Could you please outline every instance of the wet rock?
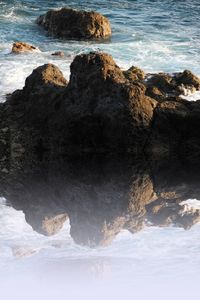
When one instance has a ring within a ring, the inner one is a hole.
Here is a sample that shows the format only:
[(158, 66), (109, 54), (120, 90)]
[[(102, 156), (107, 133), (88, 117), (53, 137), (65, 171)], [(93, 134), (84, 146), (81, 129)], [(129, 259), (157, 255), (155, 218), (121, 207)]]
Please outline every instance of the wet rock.
[(57, 51), (53, 53), (52, 52), (52, 56), (64, 57), (65, 55), (65, 53), (61, 51)]
[(42, 222), (42, 229), (44, 234), (48, 236), (54, 235), (55, 234), (59, 232), (62, 228), (64, 223), (67, 219), (67, 214), (61, 214), (50, 218), (46, 217), (44, 219)]
[(53, 87), (61, 86), (62, 87), (67, 85), (67, 82), (59, 68), (52, 64), (46, 64), (44, 65), (39, 67), (34, 70), (33, 70), (32, 74), (28, 77), (27, 78), (25, 82), (25, 88), (24, 88), (27, 93), (31, 93), (33, 90), (42, 88)]
[(23, 42), (15, 42), (12, 47), (12, 53), (19, 54), (19, 53), (30, 52), (40, 52), (39, 48), (36, 47), (27, 43)]
[(69, 8), (63, 8), (59, 10), (52, 10), (48, 11), (45, 15), (40, 16), (37, 20), (37, 24), (43, 27), (50, 34), (56, 37), (62, 38), (73, 39), (98, 39), (107, 38), (111, 36), (111, 29), (109, 20), (107, 18), (96, 12), (90, 12), (77, 10)]
[(15, 92), (9, 96), (7, 102), (2, 105), (2, 128), (12, 128), (9, 140), (16, 146), (8, 148), (16, 150), (10, 153), (15, 161), (19, 155), (24, 161), (27, 154), (27, 160), (34, 160), (34, 154), (41, 159), (54, 159), (59, 157), (80, 156), (87, 153), (98, 154), (129, 154), (139, 156), (147, 155), (154, 159), (162, 157), (178, 156), (190, 160), (200, 158), (200, 134), (198, 129), (200, 125), (200, 102), (190, 102), (177, 96), (180, 92), (180, 84), (190, 84), (198, 88), (197, 78), (187, 79), (193, 75), (184, 72), (178, 75), (159, 74), (148, 77), (139, 69), (134, 67), (125, 72), (120, 69), (110, 55), (100, 52), (90, 52), (92, 53), (78, 55), (71, 64), (71, 76), (68, 84), (62, 73), (56, 66), (49, 64), (38, 67), (26, 80), (24, 88)]
[(196, 90), (199, 90), (200, 88), (200, 79), (190, 71), (189, 70), (185, 70), (185, 71), (181, 73), (177, 73), (175, 74), (175, 78), (177, 85), (181, 85), (182, 84), (186, 89), (188, 88), (192, 88)]
[(145, 79), (145, 75), (144, 71), (137, 67), (133, 66), (132, 67), (125, 71), (124, 72), (125, 77), (130, 81), (143, 81)]
[(166, 227), (171, 225), (184, 228), (186, 230), (190, 229), (192, 226), (200, 222), (200, 210), (198, 209), (187, 209), (186, 206), (180, 204), (173, 201), (167, 201), (159, 200), (155, 203), (151, 203), (149, 206), (146, 207), (147, 211), (147, 217), (150, 222), (155, 226)]
[(185, 70), (184, 72), (176, 73), (172, 74), (172, 75), (165, 73), (163, 73), (147, 75), (146, 80), (147, 89), (146, 94), (151, 97), (152, 97), (158, 101), (163, 101), (170, 97), (176, 97), (182, 95), (187, 96), (199, 90), (200, 90), (200, 79), (191, 72), (192, 71)]
[(53, 155), (65, 155), (85, 153), (92, 153), (126, 152), (139, 153), (145, 143), (146, 139), (150, 132), (154, 109), (157, 101), (145, 96), (145, 85), (138, 83), (132, 84), (125, 77), (122, 71), (116, 64), (110, 55), (97, 52), (98, 53), (83, 54), (76, 57), (71, 65), (71, 74), (69, 84), (66, 86), (66, 81), (59, 70), (51, 64), (42, 66), (34, 70), (32, 74), (26, 80), (24, 89), (13, 94), (9, 102), (13, 107), (18, 103), (16, 110), (26, 112), (20, 119), (20, 130), (27, 126), (32, 132), (27, 135), (35, 141), (29, 141), (29, 145), (36, 144), (35, 148), (49, 152)]

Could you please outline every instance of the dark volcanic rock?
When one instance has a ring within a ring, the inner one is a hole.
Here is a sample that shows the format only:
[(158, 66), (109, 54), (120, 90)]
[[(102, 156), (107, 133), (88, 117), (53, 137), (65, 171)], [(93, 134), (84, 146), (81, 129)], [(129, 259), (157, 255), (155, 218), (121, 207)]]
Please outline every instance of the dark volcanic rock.
[(132, 67), (125, 71), (124, 72), (125, 77), (130, 81), (143, 81), (145, 79), (145, 75), (144, 71), (137, 67), (133, 66)]
[[(17, 121), (19, 131), (24, 131), (24, 127), (30, 131), (26, 140), (29, 146), (33, 144), (36, 149), (45, 149), (46, 153), (50, 153), (54, 156), (72, 154), (79, 154), (89, 152), (93, 153), (126, 152), (139, 153), (143, 149), (146, 139), (150, 132), (154, 109), (156, 105), (156, 101), (145, 96), (145, 86), (139, 83), (133, 84), (126, 79), (123, 73), (113, 60), (111, 56), (103, 53), (91, 53), (77, 56), (71, 66), (71, 74), (69, 83), (66, 87), (66, 82), (61, 73), (54, 65), (45, 65), (36, 69), (27, 79), (24, 89), (13, 94), (8, 102), (12, 108), (12, 118), (15, 118), (15, 110), (23, 112), (24, 116)], [(29, 147), (25, 144), (25, 148)]]
[[(68, 97), (73, 104), (71, 105), (73, 117), (70, 125), (73, 130), (73, 138), (76, 137), (76, 144), (83, 145), (83, 149), (90, 149), (103, 151), (113, 151), (120, 152), (124, 151), (137, 152), (143, 147), (145, 138), (149, 134), (154, 108), (157, 102), (145, 96), (145, 89), (144, 85), (137, 84), (131, 84), (125, 77), (123, 73), (113, 60), (111, 56), (103, 53), (90, 53), (89, 55), (85, 54), (76, 57), (71, 66), (71, 75), (68, 90)], [(143, 131), (143, 136), (140, 135)]]
[(71, 39), (98, 39), (107, 38), (111, 36), (111, 29), (109, 21), (107, 18), (96, 12), (89, 12), (76, 10), (69, 8), (63, 8), (59, 10), (49, 10), (46, 14), (41, 16), (37, 19), (37, 23), (45, 29), (50, 34), (56, 37)]
[(164, 73), (155, 74), (147, 75), (146, 86), (147, 84), (147, 89), (146, 94), (151, 97), (157, 100), (158, 101), (165, 101), (167, 97), (168, 98), (182, 95), (187, 96), (194, 92), (198, 90), (200, 90), (200, 79), (191, 72), (187, 70), (183, 71), (185, 72), (176, 73), (171, 75)]
[[(116, 64), (110, 55), (98, 52), (78, 55), (71, 64), (71, 73), (68, 85), (60, 70), (55, 66), (50, 64), (39, 67), (26, 79), (25, 87), (21, 90), (14, 92), (2, 106), (2, 128), (8, 128), (12, 134), (9, 140), (17, 146), (17, 157), (22, 156), (24, 160), (27, 154), (27, 160), (35, 160), (34, 155), (39, 156), (41, 160), (74, 155), (81, 155), (85, 153), (124, 154), (130, 153), (138, 156), (147, 155), (154, 159), (159, 157), (180, 156), (190, 160), (197, 159), (200, 155), (200, 101), (190, 102), (179, 98), (181, 84), (198, 88), (198, 78), (187, 71), (175, 75), (159, 74), (143, 79), (145, 75), (140, 69), (133, 67), (126, 72), (122, 71)], [(10, 155), (16, 159), (14, 151)]]

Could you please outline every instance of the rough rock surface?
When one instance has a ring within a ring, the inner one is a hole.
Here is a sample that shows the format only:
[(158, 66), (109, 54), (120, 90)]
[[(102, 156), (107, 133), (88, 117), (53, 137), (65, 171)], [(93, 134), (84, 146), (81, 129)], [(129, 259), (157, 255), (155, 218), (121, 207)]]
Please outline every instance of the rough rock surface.
[[(199, 159), (200, 153), (200, 101), (190, 102), (181, 98), (180, 86), (189, 87), (196, 90), (199, 88), (199, 79), (189, 71), (172, 75), (164, 74), (146, 75), (140, 70), (134, 67), (125, 72), (118, 67), (110, 55), (99, 52), (92, 52), (88, 54), (78, 55), (71, 64), (71, 76), (68, 84), (62, 73), (56, 66), (49, 64), (37, 68), (26, 80), (25, 87), (9, 96), (7, 102), (1, 105), (1, 126), (4, 130), (1, 135), (11, 135), (6, 139), (12, 142), (11, 157), (20, 157), (34, 160), (35, 155), (43, 159), (51, 159), (65, 156), (102, 153), (106, 154), (127, 153), (138, 156), (147, 155), (152, 158), (157, 158), (173, 156), (179, 156), (189, 160)], [(157, 91), (156, 95), (150, 94), (150, 90)]]
[(12, 53), (19, 54), (19, 53), (30, 52), (40, 52), (39, 48), (36, 47), (27, 43), (23, 42), (15, 42), (12, 47)]
[(91, 11), (91, 12), (77, 10), (69, 8), (63, 8), (59, 10), (52, 10), (48, 11), (45, 15), (40, 16), (37, 20), (37, 24), (43, 27), (50, 34), (56, 37), (62, 38), (73, 39), (98, 39), (107, 38), (111, 36), (111, 29), (109, 20), (107, 18), (96, 12)]
[(164, 73), (155, 74), (147, 75), (146, 78), (147, 91), (147, 95), (161, 101), (166, 100), (164, 99), (182, 95), (187, 96), (196, 91), (200, 89), (200, 79), (191, 72), (187, 70), (184, 71), (179, 73), (176, 73), (172, 75)]

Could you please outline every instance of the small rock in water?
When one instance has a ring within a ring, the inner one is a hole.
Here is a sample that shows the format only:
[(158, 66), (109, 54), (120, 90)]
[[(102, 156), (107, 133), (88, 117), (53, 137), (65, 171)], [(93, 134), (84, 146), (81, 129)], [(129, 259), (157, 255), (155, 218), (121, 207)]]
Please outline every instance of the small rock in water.
[(52, 52), (52, 56), (56, 56), (63, 57), (65, 56), (65, 53), (61, 51), (57, 51), (53, 53)]
[(23, 42), (15, 42), (12, 47), (12, 51), (10, 52), (15, 53), (33, 52), (40, 52), (39, 48), (36, 47), (27, 43)]

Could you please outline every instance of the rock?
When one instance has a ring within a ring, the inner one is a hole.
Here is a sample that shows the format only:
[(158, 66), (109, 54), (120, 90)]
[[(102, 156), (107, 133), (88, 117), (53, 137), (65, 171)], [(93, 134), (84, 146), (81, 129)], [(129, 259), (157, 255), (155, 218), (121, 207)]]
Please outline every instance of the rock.
[(63, 87), (67, 85), (67, 82), (59, 68), (52, 64), (46, 64), (44, 65), (39, 67), (34, 70), (33, 70), (32, 74), (28, 77), (27, 78), (25, 82), (25, 88), (26, 92), (30, 93), (35, 89), (50, 87), (55, 87), (59, 86)]
[[(88, 54), (83, 54), (76, 57), (71, 65), (71, 74), (68, 89), (68, 97), (71, 98), (73, 94), (74, 107), (70, 116), (74, 116), (71, 120), (70, 128), (73, 129), (72, 134), (76, 139), (76, 143), (83, 146), (83, 149), (98, 149), (102, 151), (115, 151), (120, 152), (125, 150), (137, 153), (142, 146), (150, 128), (153, 115), (153, 111), (156, 105), (156, 101), (145, 96), (144, 92), (145, 88), (143, 85), (131, 84), (125, 77), (122, 71), (116, 64), (110, 55), (103, 53), (92, 53)], [(143, 136), (140, 135), (142, 130)]]
[[(47, 156), (49, 152), (54, 156), (87, 153), (131, 152), (137, 154), (141, 152), (148, 136), (150, 132), (154, 109), (157, 101), (145, 96), (145, 86), (140, 83), (130, 83), (125, 77), (122, 71), (116, 64), (110, 55), (97, 52), (98, 53), (83, 54), (76, 57), (71, 65), (71, 74), (68, 86), (66, 82), (58, 68), (50, 64), (39, 67), (26, 79), (25, 86), (22, 91), (18, 91), (11, 96), (9, 102), (13, 108), (15, 104), (15, 114), (12, 108), (12, 119), (14, 118), (18, 125), (18, 129), (24, 137), (23, 142), (27, 143), (22, 148), (29, 149), (28, 153), (31, 153), (30, 145), (35, 145), (33, 149), (38, 149), (41, 156), (44, 151)], [(24, 112), (24, 117), (20, 115), (20, 120), (15, 117), (19, 115), (19, 112)], [(24, 128), (27, 128), (27, 132), (24, 132)]]
[(46, 216), (42, 222), (42, 231), (44, 235), (50, 236), (55, 234), (59, 232), (62, 228), (64, 223), (67, 219), (67, 214), (62, 214), (49, 218), (47, 217)]
[(157, 203), (150, 203), (150, 205), (146, 207), (147, 211), (147, 217), (150, 222), (155, 226), (166, 227), (171, 225), (184, 228), (186, 230), (190, 229), (192, 226), (200, 222), (200, 209), (186, 210), (186, 207), (180, 204), (173, 201), (165, 201), (159, 200), (155, 202)]
[(172, 74), (172, 75), (166, 74), (168, 73), (163, 73), (147, 75), (147, 82), (146, 80), (147, 89), (146, 94), (151, 97), (152, 97), (158, 101), (162, 101), (167, 99), (166, 98), (172, 97), (176, 97), (182, 95), (187, 96), (199, 90), (200, 90), (200, 79), (191, 72), (187, 70), (184, 71), (184, 72)]
[[(139, 156), (148, 155), (151, 159), (166, 158), (172, 156), (178, 156), (188, 160), (198, 159), (200, 155), (200, 102), (190, 102), (179, 97), (181, 84), (190, 84), (198, 88), (197, 78), (188, 73), (180, 75), (156, 74), (144, 78), (145, 74), (140, 69), (133, 67), (127, 71), (122, 71), (110, 55), (100, 52), (90, 52), (92, 53), (78, 55), (72, 63), (70, 68), (71, 72), (69, 83), (65, 80), (62, 73), (56, 66), (49, 64), (36, 68), (26, 80), (24, 88), (13, 93), (1, 107), (1, 128), (11, 128), (11, 137), (7, 138), (7, 134), (2, 133), (2, 140), (6, 140), (2, 148), (2, 153), (9, 153), (15, 161), (19, 158), (24, 161), (37, 159), (44, 160), (54, 159), (59, 157), (78, 156), (88, 153), (96, 155), (100, 153), (105, 155), (128, 154)], [(11, 152), (5, 151), (8, 141), (12, 141)], [(185, 78), (192, 77), (190, 80)]]
[(52, 56), (56, 56), (63, 57), (65, 56), (65, 53), (61, 51), (57, 51), (53, 53), (52, 52)]
[(175, 75), (175, 79), (177, 84), (180, 85), (182, 84), (186, 88), (193, 88), (197, 90), (199, 90), (200, 88), (200, 79), (196, 76), (190, 71), (188, 70), (183, 71), (185, 72), (180, 73), (176, 73)]
[(164, 101), (157, 106), (154, 112), (154, 120), (152, 126), (152, 130), (151, 134), (147, 143), (147, 147), (146, 152), (150, 151), (151, 155), (152, 155), (158, 158), (163, 156), (176, 155), (181, 149), (179, 148), (186, 130), (187, 124), (187, 120), (189, 116), (189, 109), (183, 104), (178, 102), (172, 101)]
[(13, 53), (17, 54), (27, 52), (40, 52), (39, 48), (36, 47), (32, 45), (28, 44), (24, 42), (15, 42), (12, 47), (12, 53)]
[(144, 71), (137, 67), (133, 66), (132, 67), (128, 69), (129, 70), (123, 72), (126, 78), (130, 81), (143, 81), (145, 79), (145, 75)]
[(48, 11), (45, 15), (40, 16), (37, 20), (37, 24), (43, 27), (50, 34), (56, 37), (70, 39), (96, 39), (109, 38), (111, 35), (111, 29), (109, 20), (107, 18), (96, 12), (91, 11), (91, 12), (77, 10), (69, 8), (63, 8), (59, 10), (52, 10)]

